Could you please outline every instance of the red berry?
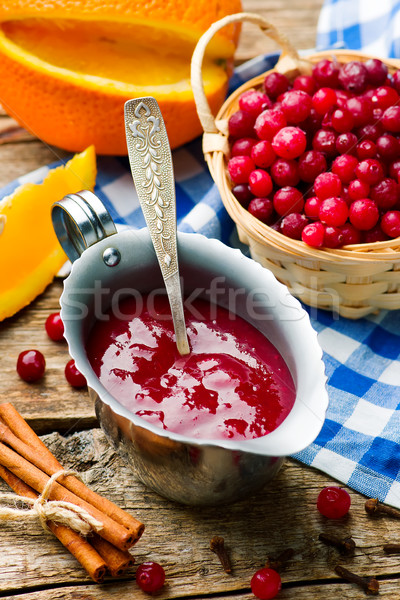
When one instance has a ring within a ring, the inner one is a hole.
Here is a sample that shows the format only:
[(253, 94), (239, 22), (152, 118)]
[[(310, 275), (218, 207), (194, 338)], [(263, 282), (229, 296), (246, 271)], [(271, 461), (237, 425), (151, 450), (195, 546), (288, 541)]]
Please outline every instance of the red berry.
[(375, 90), (372, 100), (374, 107), (379, 108), (384, 110), (398, 103), (400, 97), (396, 90), (388, 86), (381, 86)]
[(322, 200), (321, 200), (317, 197), (311, 197), (307, 199), (305, 203), (304, 210), (305, 215), (311, 218), (319, 218), (319, 210)]
[(300, 179), (299, 174), (299, 170), (297, 161), (292, 159), (288, 159), (278, 158), (272, 165), (270, 169), (270, 173), (273, 180), (276, 184), (281, 187), (290, 186), (296, 186), (299, 182)]
[(328, 158), (332, 158), (337, 155), (336, 144), (337, 133), (330, 129), (319, 129), (315, 134), (312, 141), (312, 148), (317, 151), (324, 153)]
[(337, 63), (332, 61), (328, 59), (323, 59), (316, 64), (312, 69), (312, 73), (315, 80), (319, 86), (328, 86), (334, 88), (338, 86), (339, 67)]
[(274, 208), (273, 203), (270, 199), (266, 198), (253, 198), (250, 202), (248, 208), (249, 213), (261, 221), (266, 224), (270, 223)]
[(379, 121), (373, 123), (368, 123), (363, 126), (358, 128), (356, 131), (357, 136), (361, 140), (367, 139), (376, 142), (377, 138), (382, 135), (384, 130), (383, 127)]
[(331, 519), (338, 519), (346, 515), (350, 508), (351, 502), (351, 498), (347, 491), (343, 488), (330, 486), (324, 488), (319, 494), (317, 504), (318, 511), (324, 516)]
[(284, 113), (279, 109), (270, 110), (268, 109), (259, 114), (255, 122), (254, 128), (257, 135), (259, 139), (271, 141), (276, 133), (281, 129), (286, 126), (287, 122)]
[(389, 211), (385, 213), (382, 217), (381, 222), (381, 227), (384, 233), (391, 238), (400, 237), (400, 210), (395, 210), (393, 211)]
[(251, 157), (255, 164), (259, 167), (266, 168), (272, 165), (272, 164), (276, 158), (276, 155), (274, 151), (270, 142), (266, 140), (263, 140), (256, 143), (253, 146), (251, 150)]
[(360, 180), (356, 179), (351, 181), (348, 188), (348, 192), (350, 200), (354, 201), (355, 200), (366, 198), (369, 196), (370, 186), (366, 183)]
[(272, 102), (267, 95), (259, 91), (253, 90), (249, 90), (241, 95), (239, 99), (239, 108), (247, 112), (256, 117), (264, 110), (272, 106)]
[(340, 135), (336, 138), (336, 142), (335, 144), (337, 153), (342, 154), (354, 154), (356, 150), (356, 146), (358, 141), (357, 137), (354, 133), (348, 132), (349, 133), (344, 133)]
[(373, 106), (372, 101), (365, 97), (360, 96), (348, 99), (346, 106), (347, 110), (352, 114), (354, 121), (355, 127), (360, 127), (365, 125), (371, 121), (373, 117)]
[(364, 243), (372, 243), (389, 240), (389, 237), (382, 230), (380, 225), (378, 223), (376, 226), (371, 229), (367, 231), (363, 232), (363, 236), (362, 241)]
[(354, 125), (354, 120), (352, 114), (345, 108), (339, 108), (334, 110), (331, 117), (331, 123), (333, 128), (339, 133), (343, 133), (351, 131)]
[(251, 590), (254, 595), (261, 600), (270, 600), (276, 597), (281, 589), (281, 577), (275, 570), (268, 568), (262, 568), (254, 574), (251, 580)]
[(230, 118), (228, 124), (229, 135), (233, 138), (238, 139), (240, 138), (251, 137), (254, 135), (254, 125), (255, 117), (249, 113), (245, 111), (239, 110), (234, 113)]
[(268, 74), (265, 78), (264, 83), (264, 88), (267, 94), (270, 98), (275, 99), (282, 94), (288, 90), (289, 86), (289, 81), (286, 76), (277, 72), (273, 72)]
[(353, 225), (360, 230), (369, 230), (377, 224), (379, 217), (379, 212), (375, 203), (369, 199), (359, 199), (361, 200), (356, 200), (350, 205), (349, 214), (349, 219), (352, 225)]
[(308, 75), (299, 75), (294, 79), (293, 84), (293, 90), (300, 90), (305, 92), (310, 95), (314, 93), (316, 89), (316, 83), (312, 76)]
[(344, 238), (343, 233), (339, 227), (331, 226), (326, 226), (325, 230), (323, 246), (327, 248), (336, 248), (342, 246), (344, 242)]
[(258, 141), (253, 138), (241, 138), (236, 140), (232, 146), (230, 155), (231, 157), (240, 156), (251, 156), (251, 152), (254, 145)]
[(400, 106), (392, 106), (386, 109), (382, 117), (382, 124), (388, 131), (396, 133), (400, 133)]
[(34, 382), (40, 379), (44, 375), (46, 363), (43, 354), (37, 350), (32, 349), (21, 352), (18, 357), (16, 368), (18, 374), (25, 382)]
[(358, 162), (357, 158), (353, 156), (348, 154), (343, 155), (339, 156), (333, 161), (332, 166), (332, 172), (338, 176), (343, 183), (350, 183), (354, 178), (354, 173), (357, 166)]
[(384, 178), (384, 171), (381, 163), (376, 159), (369, 158), (371, 159), (366, 159), (360, 162), (355, 169), (355, 174), (357, 178), (361, 180), (370, 185), (374, 185)]
[(312, 101), (310, 96), (306, 92), (299, 90), (293, 90), (286, 93), (281, 103), (282, 109), (288, 122), (296, 124), (300, 123), (306, 119), (309, 115), (312, 107)]
[(164, 585), (165, 579), (165, 572), (162, 566), (155, 562), (146, 562), (139, 565), (136, 571), (136, 581), (138, 585), (142, 590), (146, 592), (151, 593), (158, 591)]
[(293, 159), (299, 157), (305, 150), (307, 144), (306, 135), (300, 128), (289, 126), (281, 129), (274, 137), (272, 142), (272, 146), (276, 154), (282, 158)]
[(250, 190), (248, 184), (238, 184), (231, 189), (233, 194), (240, 204), (246, 208), (253, 197), (253, 195)]
[(399, 198), (399, 193), (400, 189), (398, 184), (391, 178), (383, 178), (380, 182), (373, 186), (371, 188), (369, 197), (375, 202), (380, 209), (386, 210), (395, 206)]
[(301, 212), (303, 208), (304, 204), (304, 200), (302, 195), (300, 191), (295, 188), (290, 186), (286, 186), (278, 190), (275, 194), (273, 198), (273, 204), (276, 212), (281, 216), (285, 216), (292, 212)]
[(318, 248), (322, 246), (324, 241), (324, 237), (325, 229), (324, 225), (320, 221), (308, 224), (304, 228), (302, 232), (302, 241), (310, 246)]
[(333, 173), (329, 172), (325, 172), (320, 174), (315, 180), (314, 185), (314, 191), (317, 197), (321, 199), (321, 200), (335, 196), (339, 196), (342, 188), (342, 184), (339, 176)]
[(322, 153), (315, 150), (311, 150), (306, 152), (299, 157), (298, 164), (298, 172), (301, 179), (306, 182), (310, 183), (314, 182), (316, 177), (327, 169), (327, 163), (325, 157)]
[(343, 237), (343, 245), (356, 244), (361, 243), (361, 234), (359, 230), (349, 223), (345, 223), (341, 228), (342, 233)]
[(367, 82), (375, 86), (383, 85), (386, 81), (388, 74), (388, 68), (380, 59), (372, 58), (363, 63), (367, 71)]
[(367, 85), (368, 72), (364, 64), (359, 61), (351, 61), (341, 66), (339, 74), (339, 80), (345, 90), (358, 94), (362, 93), (365, 89)]
[(358, 143), (356, 149), (356, 154), (359, 160), (364, 160), (368, 158), (372, 158), (376, 157), (377, 153), (377, 148), (375, 143), (371, 140), (366, 139)]
[(265, 170), (261, 169), (256, 169), (251, 172), (249, 176), (249, 187), (251, 192), (254, 196), (261, 197), (267, 197), (271, 192), (273, 188), (273, 184), (270, 176)]
[(400, 154), (400, 144), (398, 140), (394, 136), (390, 134), (385, 134), (377, 138), (376, 143), (377, 150), (380, 156), (383, 160), (388, 161), (395, 160)]
[(65, 376), (68, 382), (72, 387), (77, 388), (81, 388), (86, 386), (87, 384), (86, 380), (82, 373), (78, 370), (73, 359), (72, 359), (66, 364), (65, 371)]
[(229, 160), (228, 165), (228, 171), (231, 178), (234, 183), (248, 183), (250, 174), (255, 168), (254, 162), (252, 160), (249, 156), (235, 156)]
[(317, 114), (321, 115), (325, 115), (336, 103), (336, 94), (334, 90), (328, 87), (323, 87), (316, 91), (312, 98), (312, 105)]
[(285, 216), (282, 220), (280, 224), (280, 232), (288, 237), (294, 239), (301, 240), (301, 234), (304, 227), (308, 224), (308, 220), (304, 214), (294, 212)]
[(59, 312), (57, 313), (53, 313), (48, 316), (45, 323), (45, 328), (48, 335), (51, 340), (56, 341), (60, 341), (64, 339), (64, 326)]
[(319, 217), (322, 223), (331, 226), (339, 226), (344, 225), (348, 217), (348, 208), (347, 204), (345, 200), (339, 197), (333, 197), (322, 200), (319, 211)]

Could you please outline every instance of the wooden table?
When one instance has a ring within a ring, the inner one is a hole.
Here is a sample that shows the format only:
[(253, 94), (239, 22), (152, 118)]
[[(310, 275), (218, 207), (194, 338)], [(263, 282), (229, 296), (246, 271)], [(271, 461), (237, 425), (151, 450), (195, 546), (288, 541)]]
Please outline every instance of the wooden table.
[[(146, 524), (146, 533), (133, 551), (137, 564), (147, 560), (159, 561), (167, 572), (167, 584), (157, 598), (236, 599), (252, 598), (250, 580), (253, 573), (264, 565), (267, 555), (274, 555), (291, 546), (296, 552), (283, 574), (283, 588), (279, 598), (292, 600), (353, 599), (366, 597), (362, 590), (339, 579), (334, 572), (335, 564), (341, 564), (362, 575), (377, 575), (381, 583), (381, 598), (400, 599), (400, 570), (398, 558), (383, 555), (382, 543), (394, 541), (400, 534), (400, 525), (396, 522), (371, 519), (364, 511), (365, 497), (352, 491), (352, 508), (348, 518), (335, 522), (328, 522), (318, 515), (315, 504), (318, 493), (325, 486), (336, 482), (321, 473), (289, 460), (269, 487), (246, 501), (222, 508), (187, 508), (165, 500), (138, 483), (107, 443), (98, 425), (86, 391), (74, 391), (64, 380), (63, 369), (69, 357), (65, 345), (52, 342), (45, 336), (44, 323), (48, 314), (57, 310), (62, 284), (58, 279), (29, 307), (0, 325), (0, 402), (11, 401), (37, 431), (64, 465), (80, 471), (90, 486), (129, 511)], [(147, 597), (136, 587), (134, 567), (123, 578), (96, 585), (56, 539), (44, 533), (39, 524), (16, 522), (2, 525), (0, 533), (0, 597), (24, 600), (54, 600), (63, 598), (103, 600)], [(0, 186), (16, 177), (66, 154), (47, 146), (22, 131), (4, 115), (0, 121)], [(313, 47), (316, 24), (322, 0), (245, 0), (244, 9), (263, 13), (289, 36), (297, 48)], [(18, 352), (32, 346), (43, 351), (47, 361), (47, 374), (41, 383), (28, 385), (20, 380), (14, 370)], [(275, 48), (254, 28), (246, 26), (238, 52), (239, 61)], [(357, 545), (355, 558), (342, 558), (335, 549), (324, 546), (317, 539), (321, 531), (353, 536)], [(233, 575), (224, 574), (216, 557), (209, 549), (209, 539), (216, 534), (224, 536), (233, 564)]]

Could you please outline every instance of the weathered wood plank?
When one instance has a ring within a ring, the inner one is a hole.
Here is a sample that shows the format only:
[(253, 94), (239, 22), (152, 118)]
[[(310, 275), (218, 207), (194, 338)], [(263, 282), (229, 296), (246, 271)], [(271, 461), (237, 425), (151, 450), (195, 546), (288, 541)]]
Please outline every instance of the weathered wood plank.
[[(360, 495), (352, 494), (353, 504), (349, 518), (336, 522), (328, 522), (317, 513), (315, 502), (319, 490), (331, 481), (326, 477), (289, 461), (269, 488), (243, 502), (224, 507), (198, 508), (181, 506), (164, 499), (140, 484), (109, 446), (100, 430), (74, 434), (66, 439), (55, 433), (44, 437), (45, 442), (64, 465), (81, 471), (88, 485), (126, 509), (146, 524), (145, 534), (132, 551), (138, 564), (146, 560), (155, 560), (164, 566), (168, 575), (168, 587), (157, 597), (166, 598), (234, 592), (247, 593), (252, 574), (265, 563), (266, 556), (275, 554), (287, 547), (293, 547), (296, 553), (282, 576), (287, 585), (296, 587), (286, 590), (287, 598), (297, 597), (293, 591), (301, 582), (316, 583), (338, 581), (333, 569), (338, 562), (363, 575), (399, 576), (398, 556), (384, 556), (381, 545), (397, 538), (400, 532), (400, 524), (368, 517), (363, 508), (364, 500)], [(2, 526), (0, 538), (0, 592), (29, 591), (39, 584), (47, 587), (88, 583), (88, 578), (79, 565), (56, 540), (42, 532), (40, 525), (20, 522)], [(358, 547), (354, 558), (341, 558), (336, 551), (321, 544), (317, 538), (320, 531), (329, 531), (345, 535), (352, 534)], [(232, 560), (233, 575), (225, 575), (216, 557), (209, 549), (209, 540), (216, 534), (224, 536)], [(135, 571), (134, 567), (126, 576), (130, 583), (123, 583), (121, 590), (128, 590)]]

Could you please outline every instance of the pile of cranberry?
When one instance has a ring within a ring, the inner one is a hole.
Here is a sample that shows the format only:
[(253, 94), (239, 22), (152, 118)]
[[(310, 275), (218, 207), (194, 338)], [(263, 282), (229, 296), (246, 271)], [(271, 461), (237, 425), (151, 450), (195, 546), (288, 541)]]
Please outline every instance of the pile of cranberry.
[(290, 238), (301, 240), (313, 247), (337, 248), (344, 245), (382, 241), (400, 236), (400, 70), (389, 76), (386, 64), (376, 58), (365, 62), (353, 61), (342, 65), (335, 60), (324, 59), (313, 66), (311, 75), (298, 75), (291, 84), (285, 75), (273, 71), (265, 77), (263, 90), (247, 90), (239, 97), (239, 108), (229, 119), (231, 153), (228, 168), (234, 196), (255, 217)]

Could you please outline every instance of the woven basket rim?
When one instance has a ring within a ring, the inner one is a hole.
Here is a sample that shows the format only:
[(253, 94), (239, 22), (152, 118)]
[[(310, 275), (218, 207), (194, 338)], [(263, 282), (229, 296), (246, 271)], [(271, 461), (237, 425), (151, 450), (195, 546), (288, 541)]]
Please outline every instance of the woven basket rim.
[[(226, 167), (226, 158), (221, 150), (203, 152), (212, 176), (219, 190), (224, 204), (232, 219), (251, 237), (255, 237), (258, 241), (271, 244), (284, 252), (290, 252), (299, 258), (310, 258), (321, 261), (351, 262), (361, 262), (374, 260), (391, 263), (400, 261), (400, 236), (381, 242), (357, 244), (344, 246), (339, 249), (319, 248), (313, 248), (301, 241), (294, 240), (275, 230), (260, 221), (246, 210), (233, 195), (230, 188), (230, 182)], [(215, 134), (226, 140), (228, 139), (226, 124), (228, 118), (237, 108), (237, 100), (242, 93), (252, 88), (259, 87), (267, 74), (276, 70), (274, 67), (244, 83), (229, 96), (221, 107), (214, 122), (218, 123), (219, 133)], [(315, 63), (325, 57), (336, 57), (339, 61), (375, 58), (374, 56), (366, 53), (350, 50), (327, 50), (307, 55), (306, 60)], [(400, 62), (393, 59), (381, 59), (388, 67), (390, 72), (400, 68)]]

